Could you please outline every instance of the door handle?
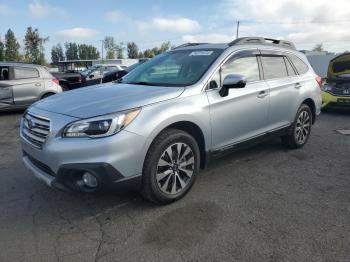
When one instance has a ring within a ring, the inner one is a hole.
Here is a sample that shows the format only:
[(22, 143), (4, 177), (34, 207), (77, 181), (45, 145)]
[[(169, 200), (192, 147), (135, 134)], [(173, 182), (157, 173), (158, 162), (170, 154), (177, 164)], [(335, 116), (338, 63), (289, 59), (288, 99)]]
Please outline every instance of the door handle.
[(41, 86), (41, 83), (35, 83), (35, 86)]
[(301, 88), (301, 84), (299, 83), (297, 83), (293, 86), (297, 89), (300, 89)]
[(260, 91), (257, 96), (259, 98), (263, 98), (267, 96), (269, 94), (265, 91)]

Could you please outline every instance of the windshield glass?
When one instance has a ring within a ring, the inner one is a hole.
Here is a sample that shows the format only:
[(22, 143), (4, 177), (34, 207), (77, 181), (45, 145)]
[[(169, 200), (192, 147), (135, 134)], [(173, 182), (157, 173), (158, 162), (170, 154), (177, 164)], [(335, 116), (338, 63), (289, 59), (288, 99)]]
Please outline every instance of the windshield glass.
[(152, 85), (177, 86), (185, 86), (194, 84), (200, 79), (209, 67), (216, 59), (221, 54), (223, 50), (215, 49), (195, 50), (186, 50), (172, 51), (162, 54), (143, 64), (138, 66), (123, 78), (121, 82), (129, 84)]

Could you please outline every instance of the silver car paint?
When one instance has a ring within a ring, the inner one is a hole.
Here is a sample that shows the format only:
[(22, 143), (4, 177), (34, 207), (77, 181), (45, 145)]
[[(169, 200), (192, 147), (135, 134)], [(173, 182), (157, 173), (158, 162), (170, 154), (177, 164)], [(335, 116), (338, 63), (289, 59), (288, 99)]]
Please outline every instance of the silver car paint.
[[(52, 130), (48, 139), (41, 150), (33, 148), (22, 138), (22, 147), (40, 161), (46, 164), (56, 172), (60, 165), (68, 163), (81, 163), (106, 162), (117, 168), (126, 178), (141, 174), (144, 160), (150, 145), (156, 136), (165, 128), (176, 122), (190, 122), (198, 126), (202, 131), (205, 142), (205, 150), (210, 151), (264, 134), (269, 131), (281, 128), (292, 123), (299, 107), (305, 99), (312, 99), (316, 106), (316, 114), (320, 114), (321, 98), (321, 92), (315, 80), (315, 74), (310, 65), (308, 74), (290, 79), (282, 79), (270, 81), (259, 81), (250, 84), (245, 88), (230, 91), (229, 96), (223, 98), (218, 95), (218, 89), (206, 90), (207, 85), (213, 75), (224, 62), (234, 53), (249, 49), (267, 49), (263, 46), (234, 46), (225, 50), (197, 84), (183, 88), (139, 86), (113, 84), (85, 89), (80, 92), (71, 92), (53, 97), (35, 104), (29, 109), (31, 113), (51, 118)], [(77, 119), (97, 116), (134, 107), (141, 107), (141, 111), (134, 121), (122, 131), (111, 137), (95, 139), (79, 138), (62, 138), (60, 134), (65, 125)], [(262, 90), (267, 91), (269, 95), (264, 97), (258, 97)], [(302, 87), (297, 89), (293, 86), (293, 82), (300, 82)], [(308, 64), (307, 59), (297, 52), (292, 52), (300, 57)], [(273, 48), (280, 51), (291, 52), (290, 50), (281, 48)], [(292, 99), (288, 96), (293, 94), (297, 95)], [(146, 92), (152, 92), (152, 96), (148, 96)]]
[[(54, 93), (54, 94), (62, 92), (62, 88), (51, 80), (55, 78), (45, 69), (41, 66), (37, 65), (26, 64), (20, 63), (11, 63), (1, 62), (0, 66), (19, 67), (25, 67), (32, 68), (37, 70), (39, 74), (39, 78), (17, 79), (8, 80), (4, 81), (0, 81), (0, 109), (6, 109), (26, 107), (37, 101), (42, 98), (45, 94), (50, 93)], [(5, 92), (10, 95), (6, 101), (1, 99), (2, 97), (1, 93)]]

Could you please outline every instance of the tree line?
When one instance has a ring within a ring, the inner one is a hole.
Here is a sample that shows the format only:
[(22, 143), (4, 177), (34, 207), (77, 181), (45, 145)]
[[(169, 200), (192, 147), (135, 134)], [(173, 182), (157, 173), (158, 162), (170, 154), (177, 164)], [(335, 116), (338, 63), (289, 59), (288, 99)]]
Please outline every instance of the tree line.
[[(49, 41), (49, 37), (43, 37), (39, 32), (38, 28), (28, 27), (23, 41), (23, 45), (20, 44), (12, 30), (8, 29), (3, 39), (0, 38), (0, 61), (21, 61), (31, 63), (44, 65), (48, 64), (45, 58), (45, 53), (44, 44)], [(141, 51), (135, 42), (128, 42), (125, 44), (122, 42), (117, 43), (112, 36), (106, 36), (103, 41), (103, 48), (106, 52), (104, 58), (107, 59), (122, 59), (126, 57), (135, 59), (140, 58), (150, 58), (167, 51), (171, 48), (171, 42), (163, 42), (159, 47), (155, 47)], [(101, 56), (99, 51), (95, 46), (86, 44), (78, 44), (74, 42), (67, 42), (63, 44), (59, 43), (51, 47), (51, 63), (57, 65), (59, 61), (70, 60), (88, 60), (99, 59)]]
[(39, 30), (28, 26), (23, 42), (23, 47), (24, 53), (21, 52), (21, 46), (12, 30), (9, 28), (5, 35), (4, 40), (0, 39), (0, 61), (22, 61), (30, 63), (41, 64), (46, 64), (45, 56), (44, 51), (44, 44), (50, 39), (47, 37), (43, 37), (39, 34)]

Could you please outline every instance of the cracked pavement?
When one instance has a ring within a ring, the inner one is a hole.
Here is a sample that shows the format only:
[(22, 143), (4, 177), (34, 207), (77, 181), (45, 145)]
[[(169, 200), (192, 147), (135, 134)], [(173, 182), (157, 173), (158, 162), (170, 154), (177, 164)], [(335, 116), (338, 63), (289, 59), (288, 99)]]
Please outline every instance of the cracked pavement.
[(156, 206), (144, 200), (135, 192), (125, 192), (90, 194), (69, 194), (51, 189), (33, 176), (22, 164), (19, 140), (19, 120), (22, 113), (0, 113), (0, 261), (318, 261), (333, 261), (350, 262), (350, 137), (336, 133), (335, 129), (350, 129), (350, 111), (330, 111), (322, 114), (313, 128), (312, 135), (308, 143), (303, 149), (291, 151), (282, 148), (277, 138), (254, 147), (229, 155), (212, 163), (206, 170), (202, 170), (193, 188), (185, 198), (169, 206)]

